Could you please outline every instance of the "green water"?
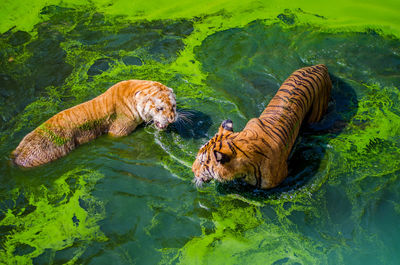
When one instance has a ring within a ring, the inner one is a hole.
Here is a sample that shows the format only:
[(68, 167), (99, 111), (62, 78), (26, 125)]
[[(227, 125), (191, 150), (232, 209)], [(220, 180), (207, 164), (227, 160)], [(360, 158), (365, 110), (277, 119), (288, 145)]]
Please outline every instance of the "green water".
[[(311, 264), (399, 264), (400, 257), (400, 22), (398, 1), (339, 1), (327, 4), (309, 0), (300, 4), (296, 1), (212, 1), (200, 3), (187, 0), (171, 3), (164, 1), (73, 1), (39, 0), (29, 3), (5, 0), (0, 12), (0, 264)], [(279, 188), (269, 191), (256, 190), (242, 183), (223, 185), (212, 183), (199, 190), (192, 183), (191, 165), (199, 147), (215, 133), (222, 120), (231, 118), (237, 131), (251, 118), (259, 115), (286, 77), (297, 68), (322, 62), (328, 66), (333, 82), (332, 101), (325, 119), (317, 125), (303, 128), (289, 162), (289, 176)], [(159, 81), (173, 88), (177, 96), (178, 108), (191, 113), (190, 122), (172, 125), (165, 133), (150, 127), (139, 127), (129, 136), (117, 139), (104, 136), (80, 147), (65, 157), (50, 164), (29, 170), (17, 168), (10, 163), (10, 153), (25, 135), (57, 112), (94, 97), (115, 83), (127, 79), (149, 79)]]

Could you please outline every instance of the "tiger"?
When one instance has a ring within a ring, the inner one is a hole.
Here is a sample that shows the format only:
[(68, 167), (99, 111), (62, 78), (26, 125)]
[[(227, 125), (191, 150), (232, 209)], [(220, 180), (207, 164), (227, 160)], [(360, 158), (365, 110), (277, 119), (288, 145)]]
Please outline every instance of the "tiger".
[(41, 165), (62, 157), (80, 145), (94, 139), (103, 134), (108, 134), (114, 137), (120, 137), (128, 135), (141, 123), (153, 123), (158, 130), (163, 130), (177, 119), (176, 104), (176, 98), (172, 89), (156, 81), (138, 80), (127, 80), (116, 83), (102, 94), (90, 100), (60, 112), (53, 116), (24, 137), (11, 155), (13, 161), (16, 165), (27, 168)]
[(195, 176), (194, 181), (197, 187), (214, 179), (220, 182), (231, 181), (235, 179), (241, 179), (258, 189), (270, 189), (278, 186), (287, 177), (288, 171), (287, 161), (304, 119), (309, 123), (315, 123), (321, 120), (328, 106), (332, 84), (327, 67), (322, 64), (297, 69), (284, 82), (259, 117), (250, 119), (241, 132), (233, 132), (233, 123), (230, 119), (223, 121), (214, 137), (201, 147), (192, 166), (192, 170)]

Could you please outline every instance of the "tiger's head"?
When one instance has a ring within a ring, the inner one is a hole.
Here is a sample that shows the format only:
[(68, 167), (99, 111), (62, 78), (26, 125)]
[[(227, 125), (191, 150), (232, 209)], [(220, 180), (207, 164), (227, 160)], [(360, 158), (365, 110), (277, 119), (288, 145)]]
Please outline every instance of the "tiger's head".
[(176, 105), (176, 101), (175, 96), (172, 89), (157, 82), (153, 82), (148, 88), (136, 92), (135, 96), (138, 102), (137, 107), (140, 117), (147, 123), (153, 122), (153, 123), (157, 129), (162, 130), (166, 128), (169, 124), (175, 122), (177, 119)]
[(198, 187), (203, 183), (215, 179), (218, 181), (223, 182), (232, 180), (236, 178), (244, 178), (249, 171), (247, 167), (251, 164), (250, 159), (245, 150), (238, 146), (238, 139), (236, 139), (239, 133), (233, 133), (233, 124), (231, 120), (226, 120), (222, 122), (216, 135), (200, 148), (195, 161), (192, 167), (195, 177), (194, 181)]

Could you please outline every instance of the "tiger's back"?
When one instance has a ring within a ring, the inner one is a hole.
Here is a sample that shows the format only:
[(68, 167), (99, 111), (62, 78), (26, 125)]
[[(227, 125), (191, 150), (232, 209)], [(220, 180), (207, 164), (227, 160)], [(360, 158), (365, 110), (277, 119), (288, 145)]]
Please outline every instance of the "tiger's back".
[(220, 181), (232, 180), (236, 178), (241, 178), (258, 188), (271, 188), (280, 184), (287, 175), (287, 160), (304, 119), (310, 122), (318, 122), (326, 111), (329, 101), (332, 84), (326, 66), (322, 65), (308, 66), (295, 71), (282, 85), (259, 118), (252, 118), (241, 132), (234, 133), (232, 121), (223, 121), (217, 134), (205, 145), (200, 149), (192, 168), (195, 175), (196, 183), (206, 182), (214, 178)]
[[(267, 131), (267, 138), (271, 141), (285, 146), (288, 152), (290, 152), (299, 132), (302, 122), (306, 119), (308, 123), (312, 123), (319, 122), (327, 110), (332, 86), (327, 67), (324, 65), (317, 65), (306, 67), (299, 69), (294, 72), (286, 79), (259, 118), (259, 122), (263, 123), (263, 128), (262, 132)], [(245, 127), (249, 129), (252, 127), (250, 123)]]

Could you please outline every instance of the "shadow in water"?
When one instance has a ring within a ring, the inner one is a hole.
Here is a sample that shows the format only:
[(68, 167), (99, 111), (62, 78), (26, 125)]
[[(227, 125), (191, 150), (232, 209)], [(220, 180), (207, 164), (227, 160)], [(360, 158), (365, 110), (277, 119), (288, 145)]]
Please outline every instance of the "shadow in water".
[(200, 111), (191, 109), (178, 109), (178, 120), (172, 124), (168, 127), (167, 132), (171, 132), (172, 131), (178, 134), (185, 139), (199, 139), (207, 137), (207, 133), (212, 124), (212, 121), (210, 116)]
[(327, 146), (330, 140), (338, 136), (352, 119), (356, 113), (358, 108), (358, 101), (354, 89), (348, 84), (336, 76), (331, 75), (332, 85), (331, 98), (327, 112), (323, 118), (319, 123), (311, 124), (303, 124), (294, 146), (288, 160), (288, 167), (289, 171), (288, 176), (278, 187), (268, 190), (263, 190), (255, 189), (253, 186), (238, 180), (226, 183), (217, 183), (217, 190), (222, 194), (238, 194), (252, 200), (259, 201), (277, 196), (283, 192), (287, 192), (298, 189), (313, 179), (319, 170), (319, 167), (326, 151)]

